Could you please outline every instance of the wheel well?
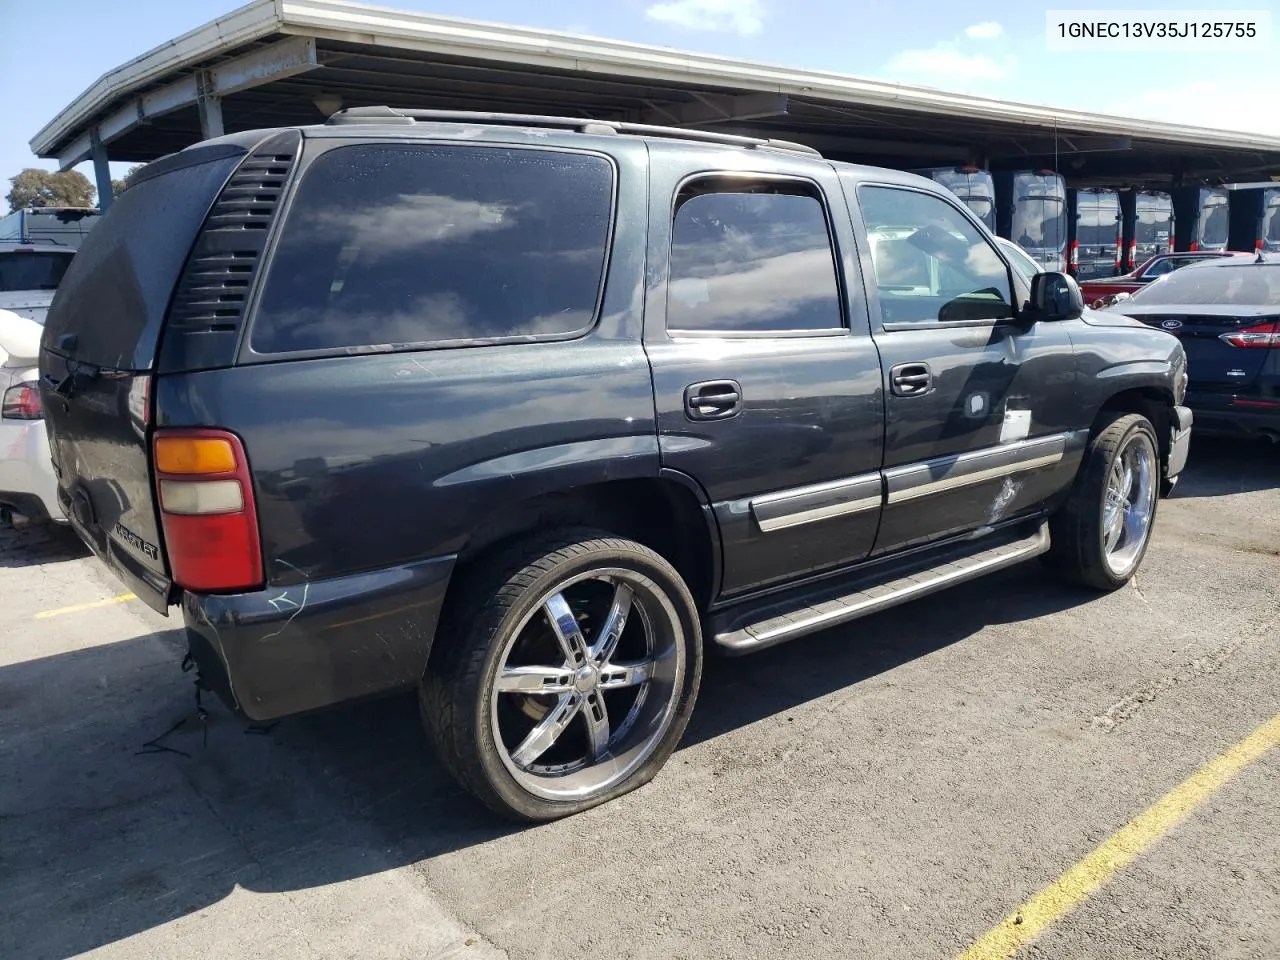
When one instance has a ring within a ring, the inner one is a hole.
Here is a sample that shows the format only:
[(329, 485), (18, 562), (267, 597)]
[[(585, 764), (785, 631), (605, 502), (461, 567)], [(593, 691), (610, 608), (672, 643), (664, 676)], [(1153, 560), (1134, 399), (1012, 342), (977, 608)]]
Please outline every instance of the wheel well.
[(1135, 413), (1146, 417), (1155, 428), (1162, 460), (1168, 454), (1170, 441), (1170, 412), (1174, 401), (1172, 395), (1153, 387), (1129, 389), (1113, 395), (1104, 403), (1095, 419), (1092, 430), (1095, 435), (1114, 414)]
[(458, 557), (454, 575), (455, 582), (466, 575), (466, 571), (513, 542), (537, 531), (578, 526), (592, 527), (639, 542), (665, 557), (683, 577), (700, 609), (706, 609), (718, 587), (718, 549), (700, 503), (692, 491), (673, 480), (654, 478), (610, 481), (528, 499), (499, 509), (474, 530)]

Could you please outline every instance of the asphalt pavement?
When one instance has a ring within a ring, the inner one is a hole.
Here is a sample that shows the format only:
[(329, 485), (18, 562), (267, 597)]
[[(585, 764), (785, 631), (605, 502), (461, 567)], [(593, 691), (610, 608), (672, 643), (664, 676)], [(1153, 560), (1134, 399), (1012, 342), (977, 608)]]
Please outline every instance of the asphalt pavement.
[[(682, 747), (652, 784), (604, 807), (558, 823), (523, 829), (494, 819), (458, 789), (431, 757), (407, 695), (248, 729), (208, 696), (206, 722), (196, 712), (192, 675), (181, 673), (182, 625), (121, 596), (125, 589), (64, 530), (0, 530), (0, 957), (543, 958), (955, 958), (1166, 795), (1280, 713), (1280, 450), (1199, 440), (1175, 497), (1161, 503), (1154, 542), (1135, 582), (1101, 597), (1058, 585), (1034, 562), (929, 599), (744, 659), (709, 661), (698, 706)], [(1280, 749), (1269, 749), (1203, 796), (1018, 952), (1030, 958), (1274, 958), (1280, 955)]]

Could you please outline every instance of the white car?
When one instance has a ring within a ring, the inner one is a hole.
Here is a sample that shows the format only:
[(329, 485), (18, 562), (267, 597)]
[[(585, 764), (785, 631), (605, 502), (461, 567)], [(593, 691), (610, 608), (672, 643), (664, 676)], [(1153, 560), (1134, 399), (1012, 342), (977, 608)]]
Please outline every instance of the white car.
[(75, 253), (73, 249), (48, 243), (24, 243), (0, 241), (0, 309), (12, 312), (42, 324), (55, 292)]
[(0, 309), (0, 469), (0, 509), (8, 520), (14, 512), (33, 520), (66, 521), (57, 497), (57, 485), (53, 471), (38, 385), (38, 358), (42, 324), (9, 310)]

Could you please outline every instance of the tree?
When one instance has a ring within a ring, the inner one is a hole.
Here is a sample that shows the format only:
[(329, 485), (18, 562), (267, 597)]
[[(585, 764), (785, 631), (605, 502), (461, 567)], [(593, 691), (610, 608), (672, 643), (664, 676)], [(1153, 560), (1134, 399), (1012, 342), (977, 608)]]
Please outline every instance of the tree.
[(6, 197), (12, 212), (26, 207), (59, 206), (90, 207), (94, 204), (96, 190), (89, 180), (82, 174), (76, 171), (55, 172), (38, 168), (26, 168), (10, 179), (11, 189)]
[(122, 179), (112, 179), (112, 186), (113, 195), (118, 197), (122, 193), (131, 185), (136, 175), (144, 168), (145, 164), (135, 164), (129, 168), (125, 175)]

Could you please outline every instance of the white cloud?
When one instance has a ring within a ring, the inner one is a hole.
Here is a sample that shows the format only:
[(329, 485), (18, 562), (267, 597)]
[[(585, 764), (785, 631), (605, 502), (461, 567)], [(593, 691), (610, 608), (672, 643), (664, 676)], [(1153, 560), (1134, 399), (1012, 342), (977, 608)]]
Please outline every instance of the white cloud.
[(994, 39), (1002, 35), (1003, 29), (1000, 23), (993, 21), (986, 21), (971, 25), (965, 29), (964, 33), (969, 39), (981, 40)]
[(758, 34), (763, 29), (764, 11), (762, 0), (671, 0), (649, 6), (645, 12), (649, 18), (659, 22), (690, 30), (733, 32), (744, 36)]
[(1000, 62), (985, 54), (965, 54), (952, 43), (943, 41), (932, 48), (902, 51), (887, 64), (887, 70), (894, 74), (946, 79), (953, 86), (972, 80), (999, 80), (1007, 78), (1012, 73), (1012, 61), (1008, 59)]
[[(1259, 134), (1280, 136), (1280, 112), (1259, 109), (1256, 98), (1240, 96), (1239, 86), (1210, 80), (1201, 80), (1174, 87), (1167, 86), (1141, 90), (1106, 104), (1105, 112), (1119, 116)], [(1280, 77), (1270, 76), (1262, 79), (1259, 89), (1273, 89)]]

